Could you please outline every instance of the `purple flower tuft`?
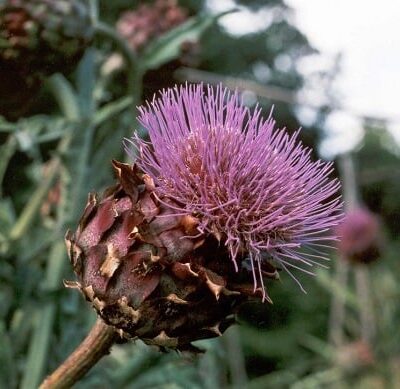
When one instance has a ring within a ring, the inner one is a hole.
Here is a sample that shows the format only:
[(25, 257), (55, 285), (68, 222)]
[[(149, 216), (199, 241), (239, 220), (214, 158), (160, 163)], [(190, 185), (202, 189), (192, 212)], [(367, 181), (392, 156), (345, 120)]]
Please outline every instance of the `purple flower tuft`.
[(162, 202), (164, 198), (174, 199), (176, 212), (193, 215), (200, 219), (199, 232), (212, 234), (227, 247), (236, 269), (245, 259), (251, 262), (255, 287), (260, 284), (264, 288), (262, 277), (261, 262), (265, 260), (273, 260), (292, 275), (290, 268), (300, 269), (308, 273), (301, 265), (308, 267), (326, 260), (324, 249), (331, 247), (325, 242), (337, 239), (331, 228), (341, 221), (341, 200), (336, 194), (340, 186), (338, 180), (329, 178), (333, 164), (309, 159), (311, 150), (303, 146), (298, 140), (299, 131), (290, 136), (284, 129), (274, 129), (275, 123), (271, 116), (264, 120), (258, 107), (253, 112), (242, 104), (237, 93), (232, 93), (221, 87), (214, 89), (200, 85), (188, 85), (162, 91), (161, 96), (145, 107), (140, 107), (139, 121), (149, 132), (151, 144), (141, 140), (136, 134), (130, 143), (138, 150), (137, 165), (154, 180), (157, 196)]

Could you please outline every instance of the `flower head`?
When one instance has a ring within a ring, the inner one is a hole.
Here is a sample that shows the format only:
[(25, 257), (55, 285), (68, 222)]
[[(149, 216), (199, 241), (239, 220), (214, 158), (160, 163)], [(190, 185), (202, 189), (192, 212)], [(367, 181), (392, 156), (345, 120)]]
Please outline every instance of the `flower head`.
[[(78, 281), (66, 282), (66, 286), (78, 289), (93, 306), (101, 318), (116, 329), (124, 339), (139, 338), (147, 344), (156, 345), (163, 349), (196, 350), (190, 342), (220, 336), (235, 320), (243, 305), (259, 297), (263, 292), (261, 288), (254, 289), (249, 275), (251, 268), (243, 267), (237, 272), (231, 264), (228, 251), (210, 235), (197, 234), (197, 219), (188, 215), (176, 215), (174, 210), (158, 201), (154, 194), (154, 187), (150, 179), (135, 166), (114, 161), (113, 165), (117, 178), (116, 184), (108, 188), (102, 196), (91, 194), (75, 232), (69, 231), (66, 236), (67, 250)], [(263, 263), (262, 267), (273, 279), (277, 270), (267, 263)]]
[(379, 258), (382, 240), (380, 222), (376, 215), (375, 215), (367, 209), (359, 207), (347, 212), (342, 222), (336, 229), (338, 235), (341, 239), (338, 245), (339, 252), (347, 259), (356, 263), (369, 263), (374, 261)]
[(187, 10), (179, 6), (177, 0), (157, 0), (150, 4), (141, 4), (133, 10), (129, 10), (122, 13), (117, 23), (116, 27), (121, 36), (125, 38), (132, 50), (137, 51), (143, 49), (149, 41), (178, 26), (185, 22), (187, 18)]
[(138, 151), (137, 165), (154, 180), (156, 197), (175, 209), (177, 214), (189, 214), (199, 219), (198, 233), (214, 235), (227, 249), (236, 269), (247, 263), (251, 264), (255, 287), (263, 284), (262, 261), (272, 260), (290, 273), (290, 268), (308, 267), (326, 257), (320, 251), (327, 247), (325, 240), (336, 240), (335, 236), (328, 231), (341, 219), (341, 200), (335, 195), (339, 188), (339, 181), (328, 178), (333, 169), (331, 163), (310, 160), (311, 150), (304, 147), (298, 140), (298, 131), (291, 136), (283, 129), (275, 129), (275, 123), (271, 115), (264, 120), (258, 107), (253, 112), (242, 104), (237, 93), (232, 94), (221, 86), (215, 89), (201, 85), (187, 85), (163, 91), (160, 97), (140, 109), (139, 121), (148, 130), (151, 143), (144, 142), (136, 135), (131, 143)]

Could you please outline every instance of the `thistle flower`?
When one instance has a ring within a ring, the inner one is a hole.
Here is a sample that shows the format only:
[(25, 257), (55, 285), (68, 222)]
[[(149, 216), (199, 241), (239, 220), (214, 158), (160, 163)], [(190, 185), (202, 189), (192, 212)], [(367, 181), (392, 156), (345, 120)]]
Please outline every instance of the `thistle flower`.
[(340, 184), (328, 178), (332, 166), (321, 161), (311, 162), (310, 152), (297, 142), (297, 133), (291, 137), (283, 130), (274, 130), (273, 118), (263, 120), (259, 109), (252, 113), (240, 103), (237, 93), (232, 95), (220, 87), (214, 92), (209, 86), (207, 94), (199, 84), (165, 91), (146, 108), (142, 106), (139, 119), (149, 131), (152, 143), (147, 143), (137, 137), (131, 142), (140, 153), (134, 166), (114, 161), (118, 182), (101, 196), (91, 195), (76, 232), (67, 234), (66, 239), (69, 255), (78, 280), (66, 284), (79, 289), (92, 304), (103, 321), (115, 328), (126, 338), (140, 338), (146, 343), (165, 348), (192, 349), (191, 341), (218, 336), (235, 321), (235, 316), (243, 303), (261, 297), (269, 301), (263, 282), (263, 278), (278, 279), (276, 264), (288, 270), (315, 263), (323, 257), (318, 251), (325, 246), (320, 239), (336, 239), (328, 234), (320, 236), (340, 219), (340, 199), (333, 197)]
[(61, 0), (57, 1), (49, 0), (6, 0), (0, 4), (0, 40), (2, 47), (0, 54), (0, 63), (10, 64), (14, 67), (26, 73), (27, 77), (33, 74), (41, 77), (57, 72), (71, 71), (83, 55), (85, 49), (92, 40), (94, 32), (93, 25), (90, 20), (89, 9), (86, 2), (81, 0)]
[[(75, 233), (67, 232), (66, 241), (71, 262), (78, 278), (78, 282), (67, 282), (66, 286), (79, 289), (92, 304), (104, 322), (116, 329), (123, 338), (139, 338), (151, 345), (168, 348), (193, 350), (192, 341), (221, 335), (235, 320), (235, 316), (242, 303), (261, 295), (261, 290), (253, 290), (248, 269), (243, 268), (235, 272), (224, 247), (219, 247), (214, 237), (200, 235), (195, 231), (199, 220), (189, 215), (175, 215), (172, 208), (161, 203), (154, 197), (154, 186), (150, 178), (139, 171), (137, 167), (114, 161), (113, 165), (117, 174), (118, 184), (108, 189), (102, 197), (91, 194)], [(262, 264), (266, 275), (275, 276), (273, 266)]]
[[(177, 0), (155, 0), (145, 4), (140, 4), (134, 9), (123, 12), (120, 16), (116, 24), (116, 28), (119, 33), (124, 39), (133, 52), (145, 52), (156, 40), (179, 26), (183, 25), (189, 19), (189, 10), (181, 6)], [(183, 41), (180, 45), (178, 56), (169, 60), (165, 63), (158, 64), (156, 68), (146, 70), (143, 80), (143, 89), (142, 93), (144, 100), (150, 98), (160, 89), (172, 86), (176, 77), (176, 71), (183, 66), (188, 67), (197, 67), (200, 62), (201, 43), (193, 37), (188, 36), (187, 40)], [(113, 71), (121, 67), (123, 63), (122, 56), (115, 54), (108, 59), (104, 68), (105, 72)]]
[(337, 239), (332, 229), (341, 219), (341, 202), (336, 193), (340, 186), (338, 180), (328, 178), (333, 169), (331, 163), (310, 160), (311, 150), (304, 147), (298, 140), (299, 130), (290, 136), (284, 129), (275, 129), (275, 123), (271, 115), (264, 120), (258, 107), (252, 112), (240, 102), (238, 93), (232, 94), (220, 86), (215, 91), (209, 86), (205, 88), (201, 85), (187, 85), (163, 91), (160, 97), (140, 109), (139, 121), (149, 133), (151, 143), (145, 142), (136, 135), (126, 146), (131, 155), (138, 151), (136, 163), (154, 182), (155, 189), (154, 193), (159, 202), (172, 209), (178, 215), (191, 215), (199, 220), (197, 228), (199, 235), (212, 235), (226, 248), (236, 270), (250, 263), (253, 276), (254, 288), (260, 286), (264, 290), (262, 264), (270, 261), (285, 270), (298, 282), (291, 272), (291, 267), (309, 273), (304, 267), (309, 267), (326, 259), (324, 249), (331, 247), (326, 243)]
[(176, 0), (156, 0), (152, 5), (146, 4), (142, 4), (136, 9), (131, 11), (127, 11), (123, 13), (117, 23), (116, 27), (118, 31), (127, 41), (132, 50), (139, 51), (152, 39), (159, 36), (184, 22), (187, 18), (187, 11), (183, 8), (179, 6)]
[(363, 263), (367, 264), (372, 262), (379, 258), (382, 242), (380, 223), (376, 215), (365, 208), (358, 207), (348, 212), (345, 216), (342, 222), (337, 228), (337, 233), (341, 238), (338, 245), (338, 248), (343, 257), (355, 263)]
[(38, 93), (39, 88), (44, 78), (56, 72), (69, 72), (74, 69), (84, 53), (87, 46), (91, 43), (94, 33), (94, 27), (90, 20), (88, 4), (82, 0), (6, 0), (0, 2), (0, 70), (0, 114), (14, 120), (28, 111)]

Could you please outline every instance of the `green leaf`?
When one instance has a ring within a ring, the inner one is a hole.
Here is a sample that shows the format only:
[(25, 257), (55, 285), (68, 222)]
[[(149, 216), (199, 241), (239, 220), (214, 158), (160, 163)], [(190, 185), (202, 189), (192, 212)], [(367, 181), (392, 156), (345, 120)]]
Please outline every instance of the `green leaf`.
[(2, 199), (0, 203), (0, 234), (6, 234), (11, 227), (14, 223), (16, 218), (15, 212), (10, 198), (5, 198), (7, 199)]
[(140, 65), (143, 71), (158, 68), (164, 64), (178, 57), (179, 57), (182, 43), (199, 39), (203, 32), (214, 23), (222, 16), (233, 11), (230, 11), (213, 16), (207, 15), (202, 15), (191, 18), (187, 22), (164, 34), (150, 43), (144, 51), (140, 59)]
[(133, 108), (133, 98), (129, 96), (130, 97), (124, 97), (120, 99), (107, 104), (96, 112), (93, 119), (93, 125), (96, 126), (100, 125), (114, 116), (131, 107)]
[[(15, 212), (11, 199), (7, 198), (5, 199), (1, 199), (0, 206), (0, 254), (3, 254), (8, 251), (9, 247), (8, 240), (8, 234), (15, 222), (16, 217)], [(5, 267), (5, 264), (1, 265)], [(1, 271), (0, 274), (1, 276)]]
[(96, 103), (94, 97), (95, 78), (96, 72), (95, 59), (95, 50), (92, 48), (88, 48), (86, 51), (84, 56), (80, 62), (77, 71), (77, 96), (79, 104), (81, 116), (85, 118), (90, 118), (94, 112), (96, 108)]
[(8, 133), (11, 132), (15, 131), (16, 127), (17, 126), (13, 123), (7, 122), (4, 118), (0, 116), (0, 132)]
[(0, 162), (0, 196), (1, 194), (1, 186), (6, 169), (10, 160), (14, 154), (17, 148), (17, 144), (16, 140), (14, 136), (9, 136), (8, 141), (7, 139), (6, 143), (1, 146), (0, 147), (0, 153), (1, 157)]
[(4, 323), (0, 321), (0, 342), (1, 346), (0, 355), (0, 387), (6, 388), (7, 387), (11, 388), (16, 386), (16, 371), (15, 366), (17, 365), (14, 359), (12, 344), (11, 340), (8, 335), (6, 331)]
[(72, 121), (76, 121), (81, 118), (79, 105), (78, 98), (76, 92), (70, 83), (65, 77), (60, 74), (55, 74), (46, 80), (47, 87), (54, 97), (58, 104), (62, 113), (63, 113), (66, 118)]

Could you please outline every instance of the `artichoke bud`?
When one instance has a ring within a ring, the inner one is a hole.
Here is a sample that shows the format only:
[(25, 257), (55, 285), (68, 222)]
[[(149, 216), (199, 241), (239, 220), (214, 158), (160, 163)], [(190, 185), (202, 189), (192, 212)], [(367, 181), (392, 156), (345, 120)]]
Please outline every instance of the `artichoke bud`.
[[(66, 286), (79, 288), (105, 322), (115, 327), (124, 338), (139, 338), (151, 345), (182, 350), (193, 349), (192, 341), (219, 336), (227, 327), (235, 322), (235, 316), (241, 304), (251, 299), (262, 297), (264, 292), (259, 288), (254, 289), (250, 269), (243, 266), (235, 270), (226, 247), (211, 234), (199, 233), (198, 226), (200, 222), (196, 217), (178, 212), (172, 200), (158, 198), (151, 178), (136, 167), (114, 161), (113, 165), (118, 177), (118, 184), (108, 189), (101, 198), (90, 194), (76, 233), (67, 232), (66, 241), (69, 254), (78, 282), (67, 282)], [(265, 263), (265, 274), (275, 274), (271, 265)]]
[(94, 27), (91, 21), (88, 3), (83, 0), (55, 0), (6, 0), (0, 7), (0, 41), (2, 48), (0, 55), (0, 62), (9, 63), (31, 76), (46, 76), (56, 72), (65, 72), (73, 69), (83, 54), (85, 49), (90, 43), (94, 34)]

